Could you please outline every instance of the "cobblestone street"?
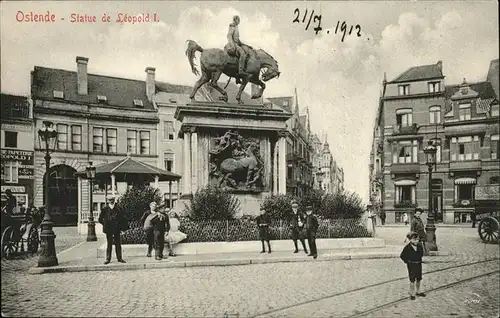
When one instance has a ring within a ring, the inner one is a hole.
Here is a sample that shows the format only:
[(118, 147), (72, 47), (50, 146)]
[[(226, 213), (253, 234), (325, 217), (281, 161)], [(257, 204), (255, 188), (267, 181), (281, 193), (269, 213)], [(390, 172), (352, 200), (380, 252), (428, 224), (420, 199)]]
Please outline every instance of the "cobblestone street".
[[(437, 316), (494, 317), (498, 316), (499, 281), (498, 246), (482, 244), (474, 234), (476, 229), (438, 228), (440, 249), (455, 249), (461, 253), (452, 256), (427, 258), (424, 267), (423, 291), (428, 293), (427, 297), (411, 301), (407, 295), (408, 283), (406, 268), (400, 259), (386, 259), (262, 264), (243, 266), (178, 268), (124, 271), (90, 272), (30, 275), (24, 270), (14, 270), (16, 264), (20, 268), (25, 266), (26, 259), (8, 261), (8, 268), (2, 263), (2, 313), (11, 316), (85, 316), (242, 317), (260, 316), (265, 317), (345, 317), (349, 316), (380, 317), (400, 316), (423, 317)], [(381, 228), (378, 235), (398, 242), (403, 247), (405, 228)], [(34, 266), (37, 260), (30, 260)]]

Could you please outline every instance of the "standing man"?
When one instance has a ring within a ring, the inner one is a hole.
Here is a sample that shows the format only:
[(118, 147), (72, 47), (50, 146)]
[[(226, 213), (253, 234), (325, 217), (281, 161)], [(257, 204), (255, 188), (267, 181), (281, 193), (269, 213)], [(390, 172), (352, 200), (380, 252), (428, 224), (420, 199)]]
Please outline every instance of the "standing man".
[(256, 222), (259, 230), (259, 237), (261, 241), (262, 245), (262, 249), (261, 253), (265, 253), (265, 245), (264, 241), (267, 241), (268, 249), (268, 253), (272, 253), (271, 249), (269, 233), (270, 221), (270, 217), (266, 210), (265, 209), (261, 207), (260, 212), (261, 214), (256, 218)]
[(316, 236), (319, 225), (318, 221), (316, 216), (312, 214), (312, 206), (307, 206), (306, 211), (306, 228), (310, 253), (308, 256), (313, 256), (314, 259), (318, 258), (317, 257)]
[(304, 214), (298, 211), (298, 203), (293, 200), (292, 203), (292, 218), (291, 223), (292, 233), (292, 239), (294, 243), (295, 248), (294, 253), (298, 253), (298, 247), (297, 240), (300, 240), (303, 247), (305, 253), (308, 254), (308, 251), (305, 242), (304, 232), (305, 218)]
[(229, 54), (238, 57), (238, 76), (236, 79), (237, 84), (241, 83), (241, 76), (246, 76), (245, 71), (245, 65), (247, 54), (242, 46), (245, 45), (240, 41), (238, 25), (240, 24), (240, 17), (236, 15), (233, 18), (233, 22), (229, 26), (227, 37), (228, 42), (226, 46), (226, 49)]
[(168, 216), (163, 209), (166, 203), (165, 203), (157, 207), (156, 208), (157, 217), (153, 218), (151, 222), (153, 226), (153, 230), (155, 250), (155, 260), (161, 260), (164, 258), (163, 254), (165, 243), (165, 233), (170, 230), (170, 224)]
[(417, 234), (419, 238), (419, 241), (422, 245), (425, 255), (427, 255), (427, 250), (425, 244), (426, 240), (426, 236), (425, 227), (421, 218), (422, 210), (421, 208), (416, 208), (415, 211), (414, 216), (411, 221), (410, 230), (412, 232), (418, 233)]
[(116, 206), (114, 197), (110, 197), (108, 200), (108, 205), (103, 208), (101, 212), (99, 217), (99, 221), (103, 226), (103, 231), (106, 235), (107, 242), (106, 259), (105, 264), (109, 264), (111, 260), (112, 248), (113, 242), (115, 245), (115, 249), (116, 255), (118, 262), (123, 263), (127, 263), (122, 259), (122, 254), (120, 234), (121, 231), (126, 230), (127, 226), (127, 221), (126, 221), (122, 211)]
[(6, 204), (6, 213), (8, 213), (10, 215), (15, 214), (15, 210), (17, 205), (17, 200), (13, 194), (12, 193), (10, 189), (6, 189), (5, 193), (7, 197)]
[(384, 225), (385, 225), (386, 215), (385, 211), (381, 211), (380, 214), (381, 224)]

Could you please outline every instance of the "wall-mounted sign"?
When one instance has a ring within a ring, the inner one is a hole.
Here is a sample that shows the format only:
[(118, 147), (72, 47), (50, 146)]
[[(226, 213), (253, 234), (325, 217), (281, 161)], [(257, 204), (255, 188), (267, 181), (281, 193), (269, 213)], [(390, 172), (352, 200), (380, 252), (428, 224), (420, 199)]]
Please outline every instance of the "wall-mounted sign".
[(4, 192), (9, 189), (10, 190), (14, 193), (25, 193), (26, 191), (25, 187), (23, 186), (1, 186), (1, 192)]
[(19, 161), (20, 165), (33, 167), (34, 163), (34, 158), (33, 160), (34, 152), (34, 151), (11, 150), (3, 149), (2, 149), (1, 152), (1, 160), (4, 161)]
[(31, 132), (32, 130), (31, 124), (22, 125), (14, 124), (1, 124), (1, 129), (4, 130), (15, 131), (19, 132), (20, 131), (27, 132)]

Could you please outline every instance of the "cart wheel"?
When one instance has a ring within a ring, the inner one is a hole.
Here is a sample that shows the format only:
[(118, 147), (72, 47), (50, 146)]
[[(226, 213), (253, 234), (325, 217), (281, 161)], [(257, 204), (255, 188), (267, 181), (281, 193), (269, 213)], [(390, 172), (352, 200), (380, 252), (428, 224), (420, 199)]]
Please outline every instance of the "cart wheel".
[(492, 244), (497, 243), (499, 243), (499, 235), (500, 225), (497, 219), (488, 216), (488, 217), (483, 218), (479, 224), (478, 229), (479, 235), (483, 242), (486, 243)]
[(2, 234), (1, 241), (1, 254), (2, 258), (10, 259), (16, 252), (17, 254), (18, 246), (17, 242), (15, 242), (14, 237), (13, 228), (10, 226), (6, 228)]
[(40, 243), (38, 231), (36, 227), (32, 227), (28, 236), (27, 243), (27, 252), (31, 253), (32, 255), (36, 253), (38, 250), (39, 245)]

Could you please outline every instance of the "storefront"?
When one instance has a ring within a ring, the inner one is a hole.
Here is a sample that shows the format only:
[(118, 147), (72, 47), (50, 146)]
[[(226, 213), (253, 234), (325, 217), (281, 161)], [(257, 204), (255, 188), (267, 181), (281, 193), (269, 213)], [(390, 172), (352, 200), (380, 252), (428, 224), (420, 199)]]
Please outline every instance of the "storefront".
[(6, 197), (4, 192), (9, 189), (16, 198), (18, 204), (15, 211), (20, 214), (22, 208), (27, 208), (31, 201), (33, 203), (34, 189), (34, 151), (19, 150), (1, 149), (1, 185), (2, 205)]

